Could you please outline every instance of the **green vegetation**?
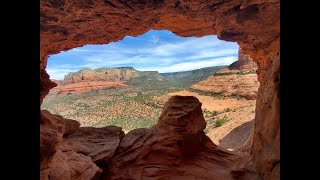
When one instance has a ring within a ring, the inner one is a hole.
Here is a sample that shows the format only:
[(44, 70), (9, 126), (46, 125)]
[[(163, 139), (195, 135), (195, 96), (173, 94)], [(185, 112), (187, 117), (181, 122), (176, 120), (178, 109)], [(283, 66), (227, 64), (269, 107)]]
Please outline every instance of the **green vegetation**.
[[(68, 93), (63, 95), (59, 95), (50, 93), (46, 97), (41, 108), (46, 109), (55, 114), (59, 114), (66, 118), (78, 120), (82, 126), (87, 126), (100, 127), (110, 125), (122, 126), (124, 130), (130, 130), (135, 128), (150, 127), (155, 124), (162, 111), (163, 103), (154, 99), (157, 97), (172, 92), (176, 92), (187, 88), (191, 85), (207, 78), (215, 72), (227, 66), (218, 66), (216, 67), (203, 68), (198, 70), (184, 72), (160, 74), (155, 71), (140, 72), (138, 77), (134, 76), (131, 80), (126, 82), (127, 87), (115, 88), (109, 88), (79, 93)], [(223, 112), (211, 112), (205, 109), (203, 113), (206, 120), (211, 119)], [(216, 94), (204, 92), (188, 88), (187, 90), (200, 94), (218, 97), (223, 97), (220, 93)], [(105, 71), (105, 69), (97, 69), (96, 72)], [(231, 109), (225, 109), (226, 113)], [(210, 126), (214, 127), (212, 121)]]
[(240, 75), (252, 74), (256, 74), (256, 70), (250, 70), (252, 71), (242, 72), (243, 71), (239, 72), (234, 72), (220, 73), (215, 73), (214, 76), (223, 76), (235, 74)]
[(230, 120), (226, 118), (228, 117), (225, 116), (221, 119), (217, 119), (215, 122), (215, 127), (220, 127), (221, 126), (228, 121)]
[(224, 97), (223, 94), (224, 92), (215, 93), (211, 92), (207, 92), (191, 88), (186, 89), (191, 92), (194, 92), (200, 95), (206, 96), (217, 97), (215, 98), (220, 98)]
[[(186, 90), (192, 92), (194, 92), (200, 95), (213, 97), (218, 98), (225, 98), (224, 93), (225, 93), (224, 91), (217, 93), (211, 92), (207, 92), (191, 88), (187, 88)], [(244, 99), (244, 97), (237, 95), (232, 95), (227, 98), (233, 98), (239, 100)]]
[(223, 118), (218, 118), (215, 116), (218, 116), (220, 114), (232, 111), (232, 109), (228, 108), (227, 108), (222, 111), (213, 111), (211, 112), (206, 109), (203, 109), (203, 114), (205, 119), (207, 123), (205, 130), (204, 128), (204, 132), (206, 135), (209, 131), (209, 129), (222, 126), (223, 124), (230, 120), (230, 118), (229, 120), (225, 114)]
[(169, 80), (176, 81), (179, 86), (183, 88), (186, 88), (196, 83), (206, 79), (210, 76), (214, 74), (216, 72), (222, 69), (228, 67), (226, 66), (215, 66), (211, 67), (203, 68), (191, 71), (178, 72), (170, 73), (161, 73), (160, 75), (164, 77)]
[(157, 118), (141, 119), (125, 119), (120, 117), (118, 118), (101, 120), (95, 124), (92, 125), (92, 127), (103, 127), (112, 125), (121, 127), (125, 130), (129, 130), (139, 128), (149, 128), (153, 126), (157, 122)]
[(90, 126), (99, 127), (109, 125), (114, 125), (123, 127), (124, 130), (130, 130), (134, 128), (149, 127), (157, 122), (157, 120), (162, 110), (162, 104), (159, 104), (153, 100), (154, 98), (170, 92), (179, 91), (183, 89), (177, 85), (176, 81), (171, 81), (164, 78), (156, 72), (143, 72), (141, 76), (133, 78), (132, 80), (126, 83), (128, 87), (102, 89), (98, 90), (94, 90), (82, 93), (66, 95), (49, 94), (42, 105), (42, 109), (47, 109), (53, 113), (61, 115), (66, 118), (78, 120), (83, 126)]
[(226, 108), (225, 110), (224, 108), (224, 112), (230, 112), (232, 110), (230, 108)]

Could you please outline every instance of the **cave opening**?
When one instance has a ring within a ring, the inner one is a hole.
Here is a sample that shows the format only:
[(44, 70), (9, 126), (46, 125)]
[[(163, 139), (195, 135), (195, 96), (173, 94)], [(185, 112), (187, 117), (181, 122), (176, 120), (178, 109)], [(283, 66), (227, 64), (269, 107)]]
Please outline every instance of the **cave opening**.
[(202, 113), (207, 124), (204, 131), (215, 144), (230, 151), (248, 151), (246, 144), (252, 131), (254, 122), (256, 93), (259, 85), (256, 74), (257, 65), (249, 56), (242, 53), (236, 43), (221, 41), (216, 36), (192, 37), (180, 37), (167, 30), (151, 30), (137, 37), (127, 36), (122, 40), (104, 45), (87, 45), (77, 48), (49, 57), (47, 67), (47, 71), (52, 81), (58, 84), (44, 99), (41, 108), (48, 110), (52, 113), (80, 122), (81, 127), (95, 127), (99, 128), (112, 125), (121, 127), (125, 133), (138, 128), (149, 128), (156, 124), (165, 104), (169, 98), (176, 95), (183, 96), (195, 96), (202, 104)]
[[(104, 1), (98, 0), (90, 1), (82, 0), (76, 1), (40, 0), (40, 105), (48, 93), (55, 85), (49, 78), (47, 71), (48, 57), (63, 51), (89, 44), (105, 44), (123, 39), (126, 35), (131, 36), (138, 36), (152, 29), (160, 30), (167, 29), (182, 37), (202, 37), (208, 35), (216, 35), (221, 40), (237, 42), (244, 54), (248, 54), (258, 65), (257, 76), (260, 84), (256, 99), (256, 108), (253, 133), (249, 156), (243, 156), (217, 147), (203, 132), (205, 125), (194, 121), (188, 117), (203, 118), (197, 99), (182, 96), (171, 99), (170, 103), (161, 119), (160, 125), (152, 129), (135, 129), (124, 136), (118, 128), (98, 128), (80, 127), (73, 121), (61, 121), (62, 117), (54, 115), (43, 109), (40, 113), (40, 173), (41, 179), (139, 179), (258, 179), (280, 179), (280, 101), (279, 97), (280, 79), (280, 1), (225, 1), (221, 2), (211, 1), (178, 1), (174, 0), (154, 1)], [(171, 111), (182, 106), (187, 112), (187, 124), (177, 122), (169, 116)], [(181, 156), (181, 152), (186, 152), (187, 156)], [(189, 148), (200, 145), (196, 149)], [(104, 163), (106, 167), (99, 167)], [(174, 121), (171, 125), (168, 120)]]

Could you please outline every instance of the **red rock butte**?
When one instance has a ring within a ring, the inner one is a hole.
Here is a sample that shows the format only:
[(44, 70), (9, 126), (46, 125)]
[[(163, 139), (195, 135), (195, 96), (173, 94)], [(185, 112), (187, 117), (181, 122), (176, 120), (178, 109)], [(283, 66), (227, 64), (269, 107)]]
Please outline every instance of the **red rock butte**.
[[(202, 133), (201, 129), (204, 125), (201, 119), (201, 114), (195, 106), (190, 107), (186, 101), (192, 101), (191, 104), (199, 106), (192, 98), (179, 98), (172, 100), (166, 105), (157, 125), (150, 129), (136, 129), (124, 136), (121, 130), (113, 126), (95, 129), (90, 129), (79, 128), (72, 120), (66, 121), (60, 116), (53, 115), (47, 111), (41, 111), (40, 118), (40, 174), (42, 179), (155, 179), (258, 179), (256, 172), (264, 179), (280, 179), (280, 38), (280, 0), (212, 0), (198, 1), (176, 0), (156, 0), (152, 1), (138, 0), (131, 0), (127, 1), (117, 0), (40, 0), (40, 102), (56, 84), (50, 80), (46, 70), (48, 56), (88, 44), (105, 44), (123, 39), (126, 35), (131, 36), (138, 36), (152, 29), (159, 30), (166, 29), (181, 37), (215, 35), (221, 40), (237, 42), (244, 54), (248, 54), (258, 65), (257, 75), (260, 85), (257, 95), (255, 122), (250, 157), (243, 157), (218, 148)], [(180, 106), (186, 116), (170, 116), (167, 108), (175, 114), (181, 111), (172, 110)], [(169, 119), (175, 119), (178, 126), (172, 124), (168, 125)], [(249, 161), (252, 157), (254, 169), (249, 168)], [(91, 134), (89, 139), (83, 139), (82, 135)], [(106, 134), (105, 140), (95, 133)], [(99, 148), (98, 144), (105, 144), (107, 149)], [(188, 132), (179, 134), (182, 130)], [(199, 148), (189, 148), (195, 145)], [(68, 141), (76, 145), (71, 146)]]

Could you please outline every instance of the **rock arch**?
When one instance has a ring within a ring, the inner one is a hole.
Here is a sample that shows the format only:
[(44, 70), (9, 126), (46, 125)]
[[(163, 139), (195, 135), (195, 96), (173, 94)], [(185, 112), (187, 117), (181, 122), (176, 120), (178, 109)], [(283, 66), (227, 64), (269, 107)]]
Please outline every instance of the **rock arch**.
[[(249, 54), (258, 65), (258, 79), (261, 83), (258, 91), (253, 142), (251, 153), (257, 169), (265, 179), (272, 179), (279, 177), (280, 169), (280, 51), (280, 0), (204, 0), (200, 1), (180, 0), (52, 0), (40, 0), (40, 103), (55, 84), (49, 80), (46, 70), (47, 56), (88, 44), (104, 44), (123, 39), (126, 35), (137, 36), (153, 29), (159, 30), (166, 29), (182, 37), (194, 36), (199, 37), (207, 35), (217, 35), (219, 39), (229, 41), (237, 42), (245, 54)], [(40, 146), (41, 156), (40, 163), (41, 169), (46, 169), (46, 163), (55, 151), (55, 147), (62, 138), (63, 126), (53, 118), (42, 113), (40, 120)]]

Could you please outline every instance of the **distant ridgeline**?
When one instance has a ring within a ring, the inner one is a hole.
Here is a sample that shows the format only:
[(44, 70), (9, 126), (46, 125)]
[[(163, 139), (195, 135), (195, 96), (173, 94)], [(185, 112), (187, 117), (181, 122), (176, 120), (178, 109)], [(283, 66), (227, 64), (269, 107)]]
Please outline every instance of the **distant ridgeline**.
[(100, 80), (107, 81), (126, 81), (130, 80), (135, 77), (139, 77), (141, 73), (133, 68), (131, 67), (120, 67), (118, 68), (101, 68), (90, 70), (92, 69), (86, 68), (85, 68), (77, 72), (73, 72), (69, 73), (65, 76), (64, 81), (69, 82), (90, 81), (102, 81)]
[(161, 75), (167, 79), (172, 80), (178, 81), (181, 85), (187, 87), (192, 85), (193, 84), (206, 79), (218, 71), (224, 68), (226, 68), (229, 66), (215, 66), (211, 67), (208, 67), (195, 70), (179, 72), (165, 73), (160, 73), (160, 75)]
[(212, 67), (203, 68), (195, 70), (179, 72), (165, 73), (160, 73), (157, 71), (139, 71), (131, 67), (102, 68), (94, 69), (85, 68), (77, 72), (68, 73), (65, 77), (63, 81), (54, 81), (60, 84), (65, 84), (78, 82), (89, 81), (111, 81), (115, 82), (120, 81), (128, 82), (125, 84), (134, 85), (138, 85), (144, 83), (151, 83), (151, 84), (159, 82), (164, 83), (168, 83), (175, 86), (186, 87), (205, 79), (212, 75), (216, 72), (228, 66), (216, 66)]

